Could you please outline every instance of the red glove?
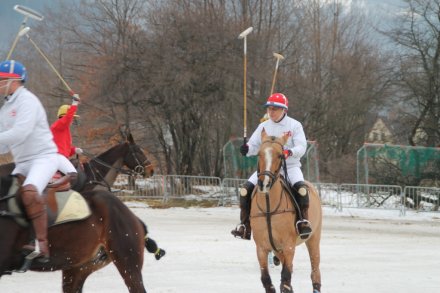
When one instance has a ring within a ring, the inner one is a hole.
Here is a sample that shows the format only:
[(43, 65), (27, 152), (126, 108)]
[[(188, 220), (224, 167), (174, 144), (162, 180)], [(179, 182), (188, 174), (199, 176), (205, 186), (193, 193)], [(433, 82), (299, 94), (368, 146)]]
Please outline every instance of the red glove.
[(294, 154), (292, 152), (290, 149), (287, 149), (283, 151), (283, 152), (285, 159), (286, 159)]

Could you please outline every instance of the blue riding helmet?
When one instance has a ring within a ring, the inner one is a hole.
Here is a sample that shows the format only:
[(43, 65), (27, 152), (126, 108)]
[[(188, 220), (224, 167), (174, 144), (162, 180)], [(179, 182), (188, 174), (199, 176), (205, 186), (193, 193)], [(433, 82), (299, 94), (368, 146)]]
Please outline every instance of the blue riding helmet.
[(7, 60), (0, 63), (0, 78), (3, 79), (18, 79), (22, 81), (23, 83), (26, 81), (27, 77), (27, 71), (23, 64), (17, 61), (13, 60)]

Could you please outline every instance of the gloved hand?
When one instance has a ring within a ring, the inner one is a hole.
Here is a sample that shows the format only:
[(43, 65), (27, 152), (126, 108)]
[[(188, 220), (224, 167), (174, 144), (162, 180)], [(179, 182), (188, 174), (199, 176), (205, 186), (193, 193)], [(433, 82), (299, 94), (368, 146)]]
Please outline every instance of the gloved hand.
[(80, 98), (78, 94), (74, 94), (73, 96), (72, 94), (72, 105), (78, 105), (80, 101)]
[(75, 147), (75, 153), (78, 154), (83, 154), (83, 150), (82, 149), (77, 147), (76, 149)]
[(247, 144), (243, 144), (240, 148), (240, 152), (243, 156), (247, 156), (245, 155), (247, 154), (249, 150), (249, 146)]
[(285, 149), (283, 152), (285, 159), (286, 159), (294, 154), (292, 152), (290, 149)]

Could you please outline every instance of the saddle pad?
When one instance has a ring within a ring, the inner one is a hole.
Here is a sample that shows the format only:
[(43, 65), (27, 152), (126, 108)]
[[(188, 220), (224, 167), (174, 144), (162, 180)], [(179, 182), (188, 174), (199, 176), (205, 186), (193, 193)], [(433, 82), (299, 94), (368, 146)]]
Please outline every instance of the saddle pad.
[(66, 222), (84, 219), (91, 215), (90, 209), (87, 203), (83, 197), (77, 192), (72, 190), (61, 192), (56, 192), (56, 197), (58, 209), (58, 214), (55, 221), (53, 225), (61, 224)]
[[(90, 209), (87, 203), (83, 197), (78, 192), (71, 190), (67, 190), (69, 191), (56, 192), (56, 198), (58, 210), (58, 214), (53, 214), (48, 208), (48, 218), (49, 226), (51, 226), (73, 221), (81, 220), (86, 218), (91, 215)], [(16, 198), (12, 198), (8, 200), (8, 210), (19, 215), (23, 215), (23, 211), (19, 207), (16, 202)], [(24, 217), (14, 217), (15, 221), (20, 225), (24, 227), (28, 227), (29, 223)], [(13, 188), (11, 186), (11, 191)]]

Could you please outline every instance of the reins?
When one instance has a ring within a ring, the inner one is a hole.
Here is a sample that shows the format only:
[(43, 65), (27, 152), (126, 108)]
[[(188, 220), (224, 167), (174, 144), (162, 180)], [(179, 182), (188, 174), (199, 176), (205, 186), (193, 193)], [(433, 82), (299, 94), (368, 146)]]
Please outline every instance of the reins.
[[(82, 151), (84, 155), (90, 158), (88, 163), (88, 167), (94, 179), (89, 181), (90, 184), (94, 184), (101, 185), (105, 187), (109, 190), (111, 190), (111, 186), (105, 179), (106, 174), (102, 174), (99, 169), (94, 165), (95, 163), (105, 167), (111, 170), (116, 170), (116, 172), (124, 174), (131, 176), (137, 176), (145, 172), (145, 168), (142, 164), (148, 162), (148, 159), (141, 163), (136, 155), (132, 145), (128, 144), (129, 148), (128, 154), (127, 152), (123, 158), (125, 162), (126, 155), (132, 155), (137, 165), (134, 168), (134, 170), (130, 170), (122, 167), (116, 167), (99, 158), (99, 155), (95, 155), (86, 151)], [(147, 167), (151, 165), (150, 163)]]
[[(282, 202), (285, 197), (284, 192), (287, 192), (293, 200), (294, 198), (290, 192), (290, 188), (286, 188), (285, 184), (280, 175), (281, 168), (284, 172), (284, 178), (288, 181), (286, 162), (284, 155), (281, 152), (280, 157), (280, 161), (279, 165), (274, 172), (266, 170), (261, 172), (259, 171), (257, 173), (258, 178), (263, 175), (270, 177), (270, 183), (268, 187), (268, 191), (265, 192), (265, 196), (266, 210), (264, 210), (259, 204), (256, 200), (256, 204), (260, 212), (257, 214), (250, 217), (260, 217), (265, 216), (268, 230), (269, 241), (271, 245), (273, 250), (278, 252), (280, 251), (276, 246), (274, 242), (272, 230), (271, 219), (272, 215), (286, 213), (292, 213), (297, 212), (295, 208), (291, 209), (279, 210)], [(271, 210), (270, 201), (270, 191), (274, 185), (280, 179), (281, 191), (280, 197), (275, 209)], [(262, 143), (262, 145), (266, 143), (275, 143), (281, 146), (283, 150), (283, 145), (277, 141), (276, 142), (272, 136), (272, 140), (267, 140)], [(258, 169), (260, 171), (259, 162), (258, 164)]]

